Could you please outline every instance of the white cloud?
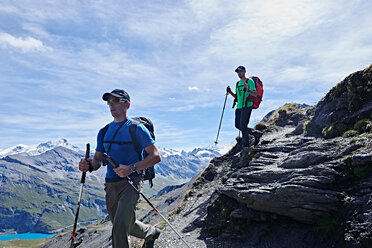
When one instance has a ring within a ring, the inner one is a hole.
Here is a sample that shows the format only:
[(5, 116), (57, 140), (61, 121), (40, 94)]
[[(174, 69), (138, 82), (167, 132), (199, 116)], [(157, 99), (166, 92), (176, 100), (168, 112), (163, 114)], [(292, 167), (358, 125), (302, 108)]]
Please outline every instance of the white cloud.
[(42, 52), (47, 51), (52, 49), (48, 47), (44, 45), (43, 45), (42, 41), (35, 39), (31, 37), (27, 37), (23, 38), (19, 37), (19, 38), (13, 36), (7, 33), (0, 33), (0, 45), (5, 48), (12, 47), (18, 49), (19, 49), (23, 52)]
[(49, 33), (46, 31), (42, 25), (31, 22), (32, 23), (27, 22), (22, 25), (22, 27), (23, 29), (40, 38), (47, 40), (51, 38)]
[(305, 66), (298, 65), (300, 66), (296, 66), (285, 68), (278, 76), (278, 80), (280, 80), (280, 82), (288, 82), (288, 79), (292, 80), (290, 81), (295, 81), (300, 82), (300, 81), (305, 79), (307, 80), (311, 78), (312, 73), (311, 69)]
[[(234, 3), (235, 9), (226, 9), (232, 10), (229, 14), (236, 17), (228, 22), (226, 22), (219, 28), (214, 30), (211, 34), (211, 45), (208, 50), (209, 54), (213, 56), (223, 54), (225, 59), (230, 58), (236, 59), (237, 57), (256, 58), (264, 59), (269, 57), (278, 51), (278, 47), (282, 41), (288, 37), (292, 37), (302, 32), (319, 23), (317, 19), (319, 7), (316, 3), (301, 1), (243, 1)], [(224, 9), (224, 5), (220, 3), (219, 8)]]
[(0, 7), (0, 12), (10, 13), (14, 13), (18, 11), (17, 10), (16, 8), (12, 6), (8, 6), (1, 4)]
[(195, 91), (199, 92), (201, 90), (196, 86), (189, 86), (188, 89), (190, 91)]

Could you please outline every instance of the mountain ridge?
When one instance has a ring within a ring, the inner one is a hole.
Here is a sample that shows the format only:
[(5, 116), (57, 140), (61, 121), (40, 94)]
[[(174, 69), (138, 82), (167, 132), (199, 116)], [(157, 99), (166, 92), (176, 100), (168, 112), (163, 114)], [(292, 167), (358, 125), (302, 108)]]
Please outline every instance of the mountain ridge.
[(39, 155), (58, 146), (60, 146), (68, 148), (73, 151), (80, 152), (82, 151), (79, 147), (71, 145), (65, 138), (59, 138), (61, 139), (52, 140), (38, 144), (39, 145), (26, 145), (20, 144), (7, 148), (0, 150), (0, 158), (3, 157), (10, 155), (19, 155), (30, 156)]
[[(80, 159), (84, 157), (84, 152), (79, 149), (69, 149), (73, 146), (68, 143), (66, 139), (61, 139), (62, 142), (46, 142), (33, 146), (29, 149), (19, 150), (17, 154), (7, 155), (0, 159), (0, 189), (2, 193), (0, 197), (0, 215), (3, 221), (0, 226), (0, 231), (10, 233), (15, 231), (19, 233), (28, 232), (37, 232), (48, 233), (69, 226), (73, 221), (78, 195), (77, 188), (80, 184), (81, 173), (77, 166)], [(154, 189), (145, 184), (144, 191), (148, 196), (155, 194), (164, 187), (186, 181), (205, 167), (205, 157), (199, 157), (192, 152), (181, 152), (164, 158), (162, 163), (155, 166), (156, 176), (154, 183)], [(106, 214), (104, 194), (104, 181), (106, 168), (104, 167), (92, 173), (87, 174), (84, 193), (83, 195), (81, 212), (79, 218), (80, 222), (91, 222), (95, 220), (105, 218)], [(216, 151), (209, 149), (200, 149), (199, 152), (203, 151), (210, 156), (208, 160), (214, 156), (219, 155)], [(45, 147), (35, 151), (35, 147)], [(166, 174), (162, 175), (163, 170), (168, 172)], [(27, 155), (27, 151), (31, 151), (31, 155)], [(24, 225), (25, 221), (31, 224)]]

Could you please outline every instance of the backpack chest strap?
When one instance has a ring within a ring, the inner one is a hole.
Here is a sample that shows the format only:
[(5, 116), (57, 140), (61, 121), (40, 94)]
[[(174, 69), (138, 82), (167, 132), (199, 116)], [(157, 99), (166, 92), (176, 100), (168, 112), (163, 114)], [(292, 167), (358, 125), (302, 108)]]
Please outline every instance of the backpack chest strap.
[[(106, 152), (106, 153), (110, 153), (109, 152), (113, 143), (118, 132), (124, 124), (127, 121), (123, 121), (116, 130), (111, 141), (110, 142), (106, 142), (106, 143), (110, 143), (110, 144)], [(107, 131), (108, 127), (108, 125), (103, 129), (105, 129), (103, 135), (102, 140), (104, 140), (104, 137)]]
[(103, 141), (103, 143), (109, 143), (111, 146), (111, 144), (126, 145), (133, 144), (133, 142), (131, 141)]

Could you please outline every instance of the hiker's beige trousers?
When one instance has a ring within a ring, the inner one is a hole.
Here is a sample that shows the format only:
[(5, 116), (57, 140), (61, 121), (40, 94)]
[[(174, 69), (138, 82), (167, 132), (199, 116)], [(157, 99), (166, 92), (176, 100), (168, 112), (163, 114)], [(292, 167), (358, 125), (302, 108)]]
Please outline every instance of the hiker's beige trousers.
[[(112, 234), (112, 248), (129, 248), (128, 234), (143, 239), (145, 239), (155, 233), (155, 226), (147, 225), (135, 219), (135, 210), (139, 196), (138, 192), (130, 185), (127, 179), (123, 179), (116, 182), (106, 182), (105, 192), (106, 190), (106, 206), (111, 221), (113, 225)], [(132, 177), (132, 181), (137, 188), (141, 190), (143, 182), (142, 178), (138, 177)]]

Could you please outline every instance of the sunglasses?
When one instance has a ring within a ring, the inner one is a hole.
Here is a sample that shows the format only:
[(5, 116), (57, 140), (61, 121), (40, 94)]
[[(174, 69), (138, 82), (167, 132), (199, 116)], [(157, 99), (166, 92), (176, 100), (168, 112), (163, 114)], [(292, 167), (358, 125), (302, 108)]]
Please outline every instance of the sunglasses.
[(125, 102), (123, 103), (129, 102), (125, 99), (121, 98), (111, 98), (107, 100), (107, 104), (117, 104), (121, 103)]

